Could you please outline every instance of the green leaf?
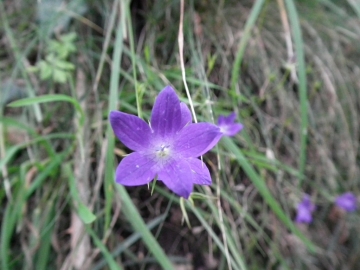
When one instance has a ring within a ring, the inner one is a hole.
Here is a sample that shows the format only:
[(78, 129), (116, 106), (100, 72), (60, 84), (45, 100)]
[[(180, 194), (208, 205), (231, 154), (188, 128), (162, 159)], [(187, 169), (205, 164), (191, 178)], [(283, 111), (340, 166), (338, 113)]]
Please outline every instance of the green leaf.
[(40, 79), (42, 80), (46, 80), (50, 78), (51, 78), (53, 72), (53, 68), (46, 62), (44, 61), (40, 61), (38, 65), (39, 67), (40, 75)]
[(58, 60), (54, 63), (56, 67), (64, 70), (74, 70), (75, 68), (74, 64), (71, 63), (66, 61), (60, 60)]
[(60, 39), (63, 43), (67, 44), (71, 44), (76, 40), (77, 36), (78, 35), (74, 32), (70, 32), (70, 33), (65, 34), (60, 37)]
[(39, 67), (37, 66), (28, 66), (26, 70), (30, 73), (35, 73), (39, 71)]
[(92, 213), (90, 209), (82, 203), (79, 203), (77, 211), (78, 211), (78, 214), (81, 219), (85, 224), (89, 224), (95, 221), (96, 220), (96, 216)]
[(53, 78), (55, 82), (62, 83), (66, 83), (67, 78), (67, 74), (69, 74), (65, 71), (57, 69), (54, 69), (53, 72)]

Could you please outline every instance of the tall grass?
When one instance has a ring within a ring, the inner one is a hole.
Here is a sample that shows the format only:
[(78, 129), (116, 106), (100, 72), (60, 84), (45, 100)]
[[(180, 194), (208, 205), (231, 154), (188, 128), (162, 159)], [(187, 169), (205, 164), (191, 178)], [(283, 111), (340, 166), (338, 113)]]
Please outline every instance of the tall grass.
[[(71, 0), (50, 23), (56, 26), (49, 35), (41, 33), (44, 25), (35, 15), (48, 1), (13, 3), (8, 1), (0, 2), (1, 30), (0, 69), (0, 169), (1, 179), (0, 200), (3, 207), (0, 212), (1, 232), (0, 242), (1, 269), (203, 269), (256, 269), (273, 268), (315, 269), (359, 268), (358, 213), (346, 214), (333, 205), (336, 196), (348, 190), (359, 195), (359, 104), (358, 79), (360, 72), (358, 61), (358, 8), (354, 1), (343, 2), (278, 0), (274, 1), (185, 1), (184, 16), (180, 16), (180, 1), (156, 1), (152, 2), (109, 0), (102, 3)], [(231, 138), (223, 138), (217, 147), (203, 157), (213, 176), (213, 185), (209, 187), (196, 186), (191, 200), (185, 201), (177, 197), (157, 181), (154, 191), (146, 186), (127, 188), (114, 183), (114, 174), (117, 164), (129, 151), (115, 137), (107, 119), (110, 111), (119, 110), (134, 114), (148, 121), (155, 97), (168, 83), (173, 85), (182, 101), (192, 105), (194, 114), (199, 121), (216, 122), (218, 116), (234, 112), (245, 127), (243, 132)], [(296, 207), (305, 193), (309, 193), (317, 205), (312, 225), (295, 224)], [(51, 49), (55, 42), (69, 48), (69, 54), (60, 59)], [(179, 50), (178, 36), (180, 17), (183, 24), (183, 58)], [(76, 33), (76, 41), (61, 44), (64, 34)], [(48, 78), (38, 70), (42, 60), (50, 71)], [(65, 81), (57, 81), (56, 72), (64, 75)]]

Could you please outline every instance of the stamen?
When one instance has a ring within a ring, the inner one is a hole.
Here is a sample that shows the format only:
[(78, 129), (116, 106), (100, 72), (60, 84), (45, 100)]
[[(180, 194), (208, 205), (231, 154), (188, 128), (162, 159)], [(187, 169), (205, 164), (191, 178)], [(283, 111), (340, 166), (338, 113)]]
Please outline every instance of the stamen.
[(169, 156), (170, 152), (170, 148), (169, 150), (170, 145), (161, 145), (156, 151), (156, 155), (161, 158), (165, 158), (165, 157)]

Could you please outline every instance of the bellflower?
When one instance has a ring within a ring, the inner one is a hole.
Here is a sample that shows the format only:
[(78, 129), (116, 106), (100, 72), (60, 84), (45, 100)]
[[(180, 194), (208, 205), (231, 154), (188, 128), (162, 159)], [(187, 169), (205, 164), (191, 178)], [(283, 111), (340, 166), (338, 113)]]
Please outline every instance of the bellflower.
[(223, 135), (228, 136), (233, 136), (235, 135), (243, 129), (243, 125), (239, 123), (235, 123), (236, 116), (235, 113), (231, 113), (230, 115), (226, 116), (224, 116), (220, 115), (218, 119), (218, 126)]
[(348, 192), (341, 195), (336, 198), (335, 204), (339, 207), (348, 212), (352, 212), (356, 211), (357, 207), (357, 200), (356, 196), (352, 193), (350, 192)]
[(117, 111), (110, 112), (110, 122), (115, 134), (122, 143), (131, 150), (135, 151), (122, 159), (116, 170), (116, 182), (126, 186), (135, 186), (147, 184), (157, 176), (157, 180), (161, 181), (171, 190), (175, 193), (187, 199), (192, 191), (193, 184), (206, 185), (211, 185), (211, 179), (209, 171), (205, 164), (197, 157), (201, 156), (214, 147), (221, 137), (220, 129), (215, 125), (208, 123), (192, 123), (192, 119), (190, 111), (184, 103), (181, 103), (172, 87), (166, 86), (159, 94), (156, 100), (153, 108), (149, 125), (143, 120), (136, 116)]
[(308, 224), (312, 222), (312, 213), (315, 209), (315, 205), (311, 202), (310, 196), (307, 194), (305, 194), (302, 201), (298, 204), (297, 211), (297, 215), (295, 221), (298, 223), (308, 223)]

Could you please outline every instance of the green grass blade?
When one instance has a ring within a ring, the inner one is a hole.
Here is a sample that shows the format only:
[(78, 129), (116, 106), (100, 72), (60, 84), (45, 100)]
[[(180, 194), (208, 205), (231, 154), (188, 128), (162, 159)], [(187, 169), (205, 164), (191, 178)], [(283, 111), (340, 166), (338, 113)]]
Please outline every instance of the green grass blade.
[(71, 196), (73, 201), (76, 203), (77, 213), (80, 218), (83, 222), (85, 224), (89, 224), (95, 221), (96, 217), (91, 211), (81, 200), (80, 195), (77, 189), (76, 184), (76, 180), (72, 169), (70, 164), (66, 163), (63, 167), (63, 170), (68, 180), (70, 191)]
[(6, 106), (13, 107), (20, 107), (32, 105), (41, 103), (56, 102), (62, 101), (71, 103), (75, 108), (78, 113), (79, 113), (80, 117), (79, 122), (80, 120), (80, 125), (83, 125), (85, 117), (84, 111), (82, 109), (78, 101), (75, 99), (69, 96), (60, 94), (57, 94), (53, 95), (45, 95), (34, 97), (22, 99), (12, 102)]
[[(187, 207), (189, 207), (195, 215), (211, 237), (214, 241), (219, 249), (221, 250), (223, 254), (226, 254), (225, 248), (222, 242), (218, 236), (216, 234), (208, 223), (197, 209), (189, 202), (186, 203)], [(244, 268), (243, 265), (237, 265), (232, 257), (233, 256), (230, 256), (230, 260), (231, 266), (235, 269), (246, 269), (244, 265)]]
[(235, 95), (236, 84), (237, 86), (238, 82), (240, 74), (240, 69), (246, 47), (250, 38), (251, 31), (260, 13), (265, 2), (265, 0), (257, 0), (254, 5), (247, 21), (245, 27), (236, 55), (233, 65), (231, 77), (231, 90)]
[(123, 202), (122, 208), (124, 214), (131, 224), (135, 230), (141, 234), (144, 242), (148, 249), (154, 256), (163, 269), (169, 270), (174, 269), (174, 267), (169, 259), (146, 225), (140, 215), (137, 209), (133, 203), (129, 195), (124, 187), (118, 184), (117, 187), (118, 191)]
[[(120, 8), (119, 19), (117, 26), (116, 32), (115, 47), (112, 58), (109, 95), (108, 114), (112, 111), (117, 109), (118, 101), (118, 93), (120, 74), (120, 65), (123, 51), (124, 35), (123, 31), (125, 27), (125, 2), (119, 1)], [(110, 227), (111, 215), (111, 209), (113, 201), (114, 195), (114, 156), (115, 140), (111, 126), (108, 123), (106, 132), (107, 142), (108, 144), (107, 149), (105, 169), (104, 191), (105, 195), (105, 231)]]
[(40, 137), (40, 136), (37, 138), (30, 141), (26, 143), (16, 145), (9, 147), (5, 156), (1, 161), (0, 159), (0, 171), (7, 163), (11, 162), (10, 161), (15, 155), (19, 150), (33, 144), (51, 139), (63, 138), (72, 139), (75, 137), (71, 134), (66, 134), (62, 133), (60, 134), (51, 134), (46, 136)]
[(85, 227), (87, 232), (91, 237), (94, 242), (95, 245), (97, 246), (104, 256), (106, 261), (108, 265), (111, 270), (119, 270), (123, 269), (120, 265), (116, 263), (112, 256), (106, 247), (98, 237), (96, 233), (91, 229), (89, 225), (86, 225)]
[[(192, 202), (184, 200), (178, 197), (172, 195), (164, 189), (156, 185), (155, 189), (157, 192), (171, 200), (176, 204), (181, 205), (181, 201), (184, 201), (183, 205), (188, 209), (192, 210), (198, 219), (211, 237), (218, 246), (225, 257), (226, 255), (226, 251), (224, 245), (205, 218), (209, 218), (209, 216), (206, 211), (205, 211), (200, 208), (195, 207)], [(230, 263), (234, 269), (246, 269), (245, 264), (239, 254), (236, 254), (237, 258), (230, 257)], [(217, 226), (221, 226), (219, 222), (218, 216), (218, 212), (215, 205), (214, 206), (210, 200), (206, 203), (212, 208), (213, 214), (209, 215), (215, 215), (216, 217)], [(209, 199), (208, 197), (206, 198), (203, 196), (199, 196), (200, 194), (192, 194), (192, 198), (196, 197), (200, 199)], [(233, 254), (239, 251), (235, 251), (235, 247), (232, 242), (230, 248), (233, 252)], [(186, 212), (184, 209), (182, 213)], [(228, 238), (229, 238), (230, 233), (229, 231)]]
[[(293, 0), (286, 0), (286, 4), (288, 11), (294, 40), (297, 63), (299, 83), (299, 87), (301, 118), (301, 125), (300, 129), (301, 139), (300, 146), (299, 165), (299, 169), (300, 175), (303, 175), (305, 171), (306, 159), (307, 146), (308, 124), (308, 109), (307, 86), (306, 67), (305, 63), (304, 50), (304, 46), (300, 24), (298, 14)], [(299, 187), (301, 187), (302, 179), (299, 179)]]
[(132, 69), (135, 91), (136, 98), (136, 102), (138, 113), (138, 117), (142, 119), (141, 100), (140, 93), (140, 89), (138, 83), (137, 84), (136, 64), (136, 54), (135, 50), (134, 39), (132, 23), (130, 5), (128, 5), (126, 10), (128, 30), (129, 35), (129, 39), (131, 54)]
[(3, 219), (1, 227), (1, 247), (0, 251), (1, 257), (1, 269), (6, 270), (10, 269), (9, 266), (9, 262), (10, 250), (9, 245), (12, 234), (14, 229), (15, 221), (12, 215), (11, 214), (13, 211), (13, 206), (11, 202), (9, 202), (5, 209), (3, 217)]
[(289, 230), (301, 239), (303, 242), (311, 252), (315, 252), (316, 246), (300, 232), (288, 216), (284, 212), (267, 187), (264, 180), (258, 174), (241, 151), (237, 146), (231, 139), (225, 137), (222, 139), (222, 143), (228, 151), (232, 152), (235, 156), (238, 163), (248, 176), (263, 198), (268, 205), (271, 209), (277, 216), (283, 224), (287, 226)]
[(55, 206), (52, 198), (51, 200), (47, 202), (47, 207), (46, 212), (41, 214), (45, 217), (45, 221), (43, 226), (45, 227), (41, 235), (41, 240), (40, 242), (41, 244), (37, 253), (36, 261), (35, 265), (36, 265), (35, 269), (40, 270), (44, 270), (48, 269), (48, 265), (50, 257), (51, 243), (52, 234), (55, 227), (55, 223), (51, 221), (56, 218), (55, 217)]
[[(141, 238), (141, 233), (137, 232), (136, 232), (127, 238), (117, 247), (115, 249), (111, 254), (114, 257), (118, 256), (125, 251), (132, 245)], [(161, 223), (164, 222), (167, 216), (168, 215), (164, 214), (157, 217), (146, 224), (149, 230), (153, 229), (154, 228)], [(95, 265), (92, 270), (101, 270), (106, 265), (106, 261), (102, 260)]]
[[(20, 67), (20, 70), (25, 81), (28, 91), (28, 93), (30, 97), (34, 97), (35, 96), (35, 92), (30, 82), (30, 80), (25, 67), (23, 63), (23, 58), (26, 57), (22, 55), (18, 46), (18, 42), (16, 42), (16, 40), (10, 27), (9, 23), (7, 19), (7, 15), (6, 11), (4, 7), (3, 1), (0, 1), (0, 18), (2, 21), (2, 25), (5, 31), (6, 35), (14, 53), (15, 58), (17, 62), (16, 65)], [(42, 113), (39, 105), (38, 104), (34, 104), (33, 106), (36, 119), (40, 123), (43, 119)]]
[[(225, 231), (227, 239), (227, 244), (230, 251), (233, 256), (234, 262), (235, 260), (237, 264), (240, 269), (247, 269), (241, 253), (239, 252), (238, 247), (237, 248), (234, 240), (230, 233), (229, 228), (226, 228)], [(221, 226), (220, 214), (216, 206), (211, 200), (207, 200), (206, 202), (211, 210), (212, 211), (212, 215), (216, 220), (219, 227)]]
[[(237, 92), (237, 88), (239, 81), (242, 63), (244, 55), (246, 48), (251, 36), (251, 32), (258, 18), (265, 3), (265, 0), (257, 0), (254, 5), (246, 22), (245, 26), (237, 51), (233, 64), (231, 75), (231, 83), (230, 94), (234, 97), (238, 96)], [(250, 143), (250, 137), (247, 131), (243, 130), (243, 135), (246, 141)], [(240, 93), (240, 100), (246, 100), (245, 96)], [(249, 143), (251, 149), (253, 145)]]
[[(29, 126), (25, 125), (25, 124), (8, 117), (0, 117), (0, 129), (3, 127), (11, 127), (22, 130), (23, 131), (29, 134), (32, 138), (37, 138), (41, 137), (34, 129)], [(47, 153), (51, 159), (56, 157), (56, 153), (51, 144), (49, 141), (45, 141), (44, 140), (43, 145), (47, 151)]]
[(11, 255), (10, 245), (12, 237), (16, 227), (16, 223), (21, 216), (23, 212), (23, 208), (25, 204), (26, 199), (25, 192), (25, 186), (20, 177), (16, 181), (16, 186), (12, 188), (15, 195), (13, 200), (9, 201), (6, 207), (1, 226), (1, 244), (0, 248), (1, 262), (1, 269), (6, 270), (11, 269), (9, 266), (10, 261), (9, 258)]
[(1, 171), (3, 167), (6, 166), (15, 155), (23, 146), (21, 145), (15, 145), (8, 148), (6, 154), (4, 158), (0, 160), (0, 169)]

